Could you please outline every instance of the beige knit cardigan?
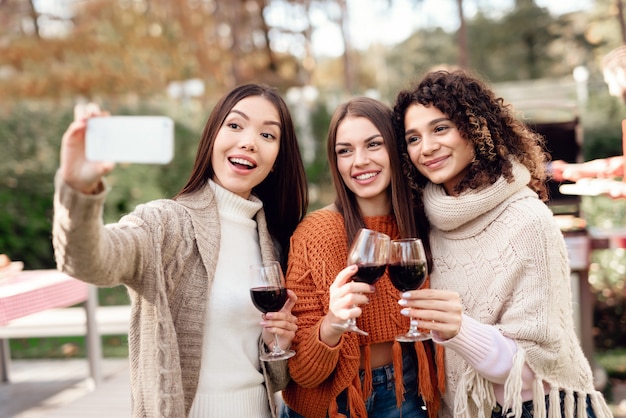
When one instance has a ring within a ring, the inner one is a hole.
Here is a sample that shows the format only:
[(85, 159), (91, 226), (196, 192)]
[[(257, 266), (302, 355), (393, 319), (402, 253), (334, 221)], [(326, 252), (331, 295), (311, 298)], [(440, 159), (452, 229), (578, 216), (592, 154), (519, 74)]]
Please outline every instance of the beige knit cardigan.
[[(178, 418), (187, 416), (196, 393), (199, 377), (206, 307), (216, 267), (220, 238), (220, 226), (216, 200), (208, 184), (200, 191), (180, 198), (176, 201), (163, 199), (140, 205), (131, 213), (123, 217), (115, 224), (103, 225), (102, 214), (106, 191), (95, 195), (84, 195), (72, 189), (57, 174), (55, 181), (53, 243), (58, 269), (74, 277), (95, 285), (108, 287), (123, 284), (127, 287), (132, 306), (129, 336), (129, 350), (131, 377), (132, 417), (137, 418), (167, 417)], [(283, 388), (288, 381), (286, 362), (261, 363), (273, 417), (277, 415), (272, 393)], [(276, 260), (276, 251), (267, 229), (264, 213), (261, 208), (256, 217), (263, 260)], [(264, 349), (260, 340), (259, 351)]]
[[(590, 366), (582, 351), (574, 329), (570, 272), (565, 242), (549, 208), (527, 186), (531, 175), (524, 166), (514, 161), (514, 181), (509, 183), (502, 177), (494, 185), (478, 190), (469, 190), (456, 197), (448, 196), (440, 185), (428, 184), (424, 192), (424, 202), (427, 216), (432, 225), (430, 240), (433, 257), (432, 287), (460, 292), (465, 314), (484, 324), (493, 326), (505, 336), (515, 341), (518, 347), (513, 366), (505, 384), (505, 410), (511, 408), (515, 418), (521, 415), (522, 370), (525, 362), (537, 376), (533, 385), (534, 417), (561, 417), (558, 399), (560, 389), (565, 391), (565, 418), (586, 418), (585, 397), (589, 395), (597, 418), (606, 418), (612, 416), (601, 394), (595, 390)], [(492, 383), (480, 375), (455, 350), (447, 349), (445, 366), (448, 384), (441, 416), (459, 418), (489, 417), (496, 402)], [(483, 346), (477, 340), (472, 348), (476, 352), (488, 353), (492, 348)], [(550, 411), (545, 410), (544, 396), (550, 394)], [(549, 393), (544, 393), (543, 380), (551, 387)], [(578, 396), (577, 411), (573, 409)]]

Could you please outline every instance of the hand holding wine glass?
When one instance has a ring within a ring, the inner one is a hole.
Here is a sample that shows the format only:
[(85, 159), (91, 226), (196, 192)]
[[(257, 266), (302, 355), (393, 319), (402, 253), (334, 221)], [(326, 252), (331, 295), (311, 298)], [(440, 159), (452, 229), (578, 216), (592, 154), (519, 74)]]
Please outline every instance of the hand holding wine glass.
[[(364, 282), (371, 285), (378, 281), (384, 273), (388, 262), (390, 237), (385, 234), (375, 231), (367, 229), (360, 229), (355, 238), (348, 254), (347, 265), (357, 264), (358, 269), (353, 277), (352, 281)], [(366, 332), (357, 327), (355, 318), (351, 318), (342, 324), (333, 323), (333, 327), (346, 331), (350, 331), (358, 333), (362, 335), (368, 335)]]
[[(288, 295), (281, 267), (278, 262), (269, 262), (267, 263), (251, 265), (250, 286), (250, 292), (253, 303), (259, 311), (264, 313), (280, 311), (288, 299)], [(274, 334), (275, 339), (271, 352), (261, 355), (260, 359), (264, 361), (269, 361), (284, 360), (294, 356), (295, 352), (289, 349), (284, 350), (280, 347), (279, 342), (278, 335)]]
[[(391, 243), (388, 270), (390, 281), (398, 291), (404, 292), (420, 288), (426, 280), (428, 269), (426, 255), (421, 240), (416, 238), (406, 238), (408, 239), (393, 240)], [(405, 334), (396, 336), (396, 340), (403, 342), (422, 341), (432, 338), (431, 333), (423, 333), (418, 330), (418, 320), (411, 318), (409, 331)]]

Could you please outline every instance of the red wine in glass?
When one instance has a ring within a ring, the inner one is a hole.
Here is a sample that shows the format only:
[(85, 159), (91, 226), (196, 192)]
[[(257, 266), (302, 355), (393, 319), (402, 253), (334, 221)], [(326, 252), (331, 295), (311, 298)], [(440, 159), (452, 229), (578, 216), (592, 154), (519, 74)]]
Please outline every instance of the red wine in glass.
[(264, 313), (271, 312), (277, 312), (282, 308), (287, 300), (287, 292), (285, 288), (277, 287), (271, 287), (256, 287), (250, 289), (251, 296), (253, 303), (259, 311)]
[(389, 264), (388, 269), (390, 281), (396, 289), (403, 292), (420, 288), (423, 284), (426, 278), (426, 264), (422, 262), (423, 263), (409, 263), (405, 264), (399, 263)]
[[(391, 241), (388, 270), (390, 280), (396, 289), (402, 292), (419, 289), (425, 282), (427, 275), (427, 262), (425, 252), (421, 240), (414, 238), (409, 238)], [(423, 333), (418, 330), (418, 320), (411, 318), (409, 331), (404, 334), (396, 336), (396, 340), (403, 342), (423, 341), (432, 338), (431, 333)]]
[[(250, 266), (250, 284), (249, 288), (252, 302), (258, 310), (264, 313), (280, 311), (286, 302), (288, 298), (281, 266), (278, 262), (269, 262)], [(280, 347), (277, 335), (274, 335), (275, 339), (272, 349), (269, 353), (261, 354), (260, 359), (264, 361), (271, 361), (284, 360), (294, 356), (295, 352), (292, 350), (284, 350)]]
[[(353, 281), (362, 282), (373, 284), (380, 279), (384, 273), (387, 265), (389, 253), (389, 245), (390, 239), (388, 235), (372, 230), (363, 228), (359, 230), (352, 244), (348, 254), (347, 265), (353, 265), (354, 264), (358, 266), (358, 270), (353, 277)], [(366, 336), (369, 334), (357, 327), (355, 318), (350, 318), (345, 323), (341, 324), (334, 323), (333, 326), (344, 331), (352, 331)]]
[(353, 277), (353, 281), (360, 282), (364, 282), (373, 285), (381, 278), (385, 271), (386, 265), (359, 265), (357, 272)]

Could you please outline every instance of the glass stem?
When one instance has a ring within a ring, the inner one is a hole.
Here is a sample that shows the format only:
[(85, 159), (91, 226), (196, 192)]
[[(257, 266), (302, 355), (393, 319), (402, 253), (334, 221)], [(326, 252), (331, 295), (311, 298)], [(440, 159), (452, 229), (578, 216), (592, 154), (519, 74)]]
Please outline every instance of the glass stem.
[(418, 325), (418, 320), (413, 318), (410, 319), (410, 324), (409, 333), (410, 335), (414, 335), (419, 334)]
[(274, 333), (275, 343), (272, 349), (272, 353), (275, 355), (277, 355), (282, 354), (282, 350), (283, 351), (279, 345), (278, 335)]

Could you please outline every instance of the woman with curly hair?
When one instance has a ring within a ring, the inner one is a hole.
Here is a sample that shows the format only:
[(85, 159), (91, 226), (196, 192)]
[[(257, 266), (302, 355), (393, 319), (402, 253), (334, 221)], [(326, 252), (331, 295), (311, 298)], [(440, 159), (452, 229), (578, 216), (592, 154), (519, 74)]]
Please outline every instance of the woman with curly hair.
[(547, 199), (545, 166), (547, 160), (542, 137), (530, 130), (516, 118), (512, 108), (499, 98), (479, 79), (463, 71), (436, 71), (426, 75), (414, 90), (399, 92), (394, 111), (401, 139), (398, 144), (413, 191), (422, 198), (431, 227), (430, 240), (433, 262), (431, 289), (406, 292), (400, 302), (405, 308), (405, 314), (420, 320), (421, 327), (432, 330), (434, 341), (445, 347), (447, 388), (441, 413), (445, 417), (530, 417), (603, 418), (612, 416), (602, 395), (595, 390), (591, 368), (582, 351), (574, 330), (568, 256), (563, 237), (550, 209), (542, 202)]

